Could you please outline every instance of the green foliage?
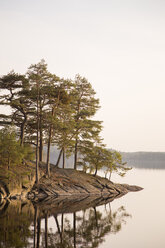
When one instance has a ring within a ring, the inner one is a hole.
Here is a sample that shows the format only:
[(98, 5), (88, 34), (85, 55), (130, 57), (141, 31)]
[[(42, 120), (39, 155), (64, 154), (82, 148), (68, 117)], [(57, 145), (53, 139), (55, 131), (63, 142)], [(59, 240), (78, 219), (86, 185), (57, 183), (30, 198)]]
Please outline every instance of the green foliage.
[(103, 167), (105, 163), (105, 149), (103, 147), (99, 146), (91, 146), (91, 149), (88, 149), (82, 160), (82, 163), (84, 163), (84, 170), (89, 169), (89, 170), (91, 174), (94, 170), (95, 172), (95, 176), (97, 173), (97, 171)]
[(34, 148), (30, 145), (29, 144), (25, 144), (22, 148), (23, 158), (26, 160), (34, 160), (35, 156), (35, 152)]
[(0, 143), (0, 163), (7, 165), (21, 163), (22, 159), (34, 159), (34, 154), (32, 149), (27, 144), (33, 144), (36, 149), (36, 171), (38, 171), (38, 161), (42, 161), (42, 157), (43, 146), (47, 144), (47, 175), (50, 170), (49, 162), (50, 150), (51, 144), (55, 144), (59, 150), (63, 152), (63, 167), (65, 167), (65, 156), (74, 155), (74, 168), (77, 169), (77, 165), (82, 165), (85, 170), (95, 171), (95, 175), (99, 169), (106, 167), (105, 174), (115, 171), (123, 177), (127, 169), (122, 161), (120, 153), (113, 151), (108, 151), (102, 143), (100, 135), (102, 128), (102, 122), (98, 121), (93, 118), (99, 108), (99, 99), (96, 98), (96, 94), (91, 84), (86, 78), (76, 75), (75, 80), (65, 80), (49, 72), (45, 61), (41, 60), (39, 63), (31, 65), (25, 75), (18, 74), (13, 71), (6, 75), (0, 78), (0, 105), (11, 107), (11, 113), (7, 115), (0, 113), (0, 125), (6, 127), (7, 125), (16, 127), (15, 131), (6, 128), (1, 130), (0, 134), (1, 138)]
[(109, 172), (109, 180), (111, 177), (111, 175), (113, 171), (117, 173), (119, 175), (123, 177), (126, 173), (127, 171), (131, 169), (132, 168), (126, 167), (126, 163), (122, 161), (122, 155), (117, 151), (110, 150), (106, 150), (107, 158), (105, 165), (105, 178)]
[(20, 145), (18, 141), (16, 141), (16, 136), (15, 132), (11, 129), (9, 129), (5, 128), (0, 131), (0, 160), (1, 164), (9, 166), (7, 167), (9, 168), (11, 164), (13, 165), (19, 163), (17, 164), (21, 163), (21, 162), (23, 158), (22, 147), (21, 149)]
[(109, 172), (109, 179), (110, 179), (112, 172), (116, 172), (118, 175), (123, 176), (124, 176), (127, 171), (131, 169), (132, 168), (125, 167), (126, 163), (122, 161), (122, 157), (120, 153), (119, 152), (106, 149), (103, 144), (92, 145), (94, 144), (92, 142), (90, 147), (86, 145), (85, 151), (79, 164), (83, 166), (83, 170), (86, 172), (88, 169), (90, 173), (95, 173), (96, 176), (97, 172), (97, 171), (103, 168), (104, 168), (105, 176), (105, 178)]
[[(78, 153), (82, 154), (85, 147), (87, 143), (94, 142), (94, 140), (98, 134), (101, 130), (101, 122), (98, 122), (91, 119), (99, 108), (99, 101), (96, 97), (95, 99), (95, 94), (96, 94), (91, 85), (86, 78), (81, 77), (80, 75), (76, 75), (73, 89), (71, 93), (72, 97), (72, 107), (74, 110), (73, 118), (74, 116), (75, 124), (73, 129), (74, 135), (74, 146), (73, 148), (75, 157), (74, 162), (74, 168), (76, 169), (78, 161)], [(95, 130), (96, 132), (93, 131)]]
[(27, 159), (28, 158), (32, 158), (33, 154), (33, 153), (32, 149), (28, 146), (22, 147), (21, 148), (20, 143), (16, 138), (16, 133), (13, 128), (9, 128), (7, 127), (0, 130), (0, 161), (1, 165), (9, 166), (8, 167), (8, 169), (12, 166), (23, 163), (22, 162), (23, 158)]

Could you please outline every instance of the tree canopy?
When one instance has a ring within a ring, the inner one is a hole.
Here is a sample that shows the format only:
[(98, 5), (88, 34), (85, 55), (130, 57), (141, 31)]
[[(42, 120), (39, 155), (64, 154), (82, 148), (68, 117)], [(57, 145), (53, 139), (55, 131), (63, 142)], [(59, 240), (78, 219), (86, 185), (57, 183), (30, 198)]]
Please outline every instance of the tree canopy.
[[(5, 128), (0, 131), (1, 145), (1, 153), (3, 153), (3, 147), (9, 146), (15, 147), (15, 149), (10, 148), (7, 155), (3, 156), (6, 164), (16, 163), (20, 161), (13, 162), (12, 157), (17, 157), (21, 160), (23, 157), (25, 147), (29, 144), (34, 146), (36, 151), (36, 182), (39, 178), (39, 164), (43, 159), (43, 146), (47, 146), (47, 175), (50, 176), (50, 149), (51, 145), (55, 145), (60, 152), (57, 164), (62, 157), (63, 159), (63, 169), (65, 166), (65, 156), (74, 155), (74, 170), (79, 165), (83, 166), (84, 170), (89, 169), (91, 172), (95, 170), (95, 176), (99, 168), (106, 167), (106, 173), (124, 168), (124, 164), (121, 157), (120, 153), (113, 151), (108, 151), (102, 141), (100, 134), (102, 127), (102, 122), (94, 119), (95, 114), (100, 107), (99, 103), (99, 99), (96, 98), (96, 94), (91, 84), (86, 78), (76, 75), (74, 80), (61, 78), (54, 74), (50, 73), (44, 60), (41, 60), (39, 63), (31, 65), (25, 74), (18, 74), (13, 71), (5, 75), (0, 78), (0, 105), (5, 106), (9, 106), (11, 110), (8, 114), (0, 114), (0, 125)], [(14, 126), (15, 129), (14, 134), (9, 127)], [(5, 140), (2, 138), (5, 134)]]

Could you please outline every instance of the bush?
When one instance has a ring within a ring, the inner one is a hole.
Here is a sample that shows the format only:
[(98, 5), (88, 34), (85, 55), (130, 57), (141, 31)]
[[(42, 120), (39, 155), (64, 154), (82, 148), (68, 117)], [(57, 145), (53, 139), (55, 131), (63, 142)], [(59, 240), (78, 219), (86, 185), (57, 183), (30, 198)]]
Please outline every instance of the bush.
[(31, 157), (33, 154), (31, 147), (28, 146), (22, 147), (20, 145), (19, 139), (18, 141), (16, 137), (16, 132), (11, 128), (4, 128), (0, 130), (0, 161), (1, 165), (6, 166), (9, 168), (14, 165), (21, 164), (24, 157), (24, 159)]

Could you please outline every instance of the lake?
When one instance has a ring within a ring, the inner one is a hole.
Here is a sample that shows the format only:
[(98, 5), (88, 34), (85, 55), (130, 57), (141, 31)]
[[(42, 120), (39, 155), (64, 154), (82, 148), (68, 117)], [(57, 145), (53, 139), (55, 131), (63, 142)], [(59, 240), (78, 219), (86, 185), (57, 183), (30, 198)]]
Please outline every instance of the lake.
[(164, 198), (165, 184), (165, 170), (141, 169), (137, 169), (133, 168), (124, 178), (119, 177), (112, 173), (112, 181), (122, 183), (134, 184), (144, 188), (142, 191), (130, 193), (109, 203), (105, 198), (105, 203), (100, 206), (96, 206), (92, 205), (92, 199), (87, 198), (77, 202), (74, 206), (67, 199), (56, 201), (54, 205), (49, 202), (45, 203), (47, 207), (41, 206), (33, 206), (30, 202), (22, 203), (18, 201), (14, 201), (14, 203), (3, 202), (0, 206), (0, 247), (52, 247), (64, 247), (69, 248), (74, 247), (92, 247), (107, 248), (111, 247), (116, 248), (122, 247), (131, 248), (156, 248), (161, 248), (165, 247), (165, 233), (164, 229), (165, 217), (165, 202)]

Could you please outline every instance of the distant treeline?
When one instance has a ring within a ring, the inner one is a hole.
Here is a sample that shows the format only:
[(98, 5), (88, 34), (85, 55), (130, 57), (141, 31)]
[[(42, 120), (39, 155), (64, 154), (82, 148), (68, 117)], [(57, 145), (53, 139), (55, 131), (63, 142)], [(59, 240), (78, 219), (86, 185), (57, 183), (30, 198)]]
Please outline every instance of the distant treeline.
[(132, 167), (139, 168), (146, 168), (161, 169), (165, 169), (165, 152), (132, 152), (128, 153), (126, 152), (122, 152), (123, 161), (127, 162), (127, 165)]

